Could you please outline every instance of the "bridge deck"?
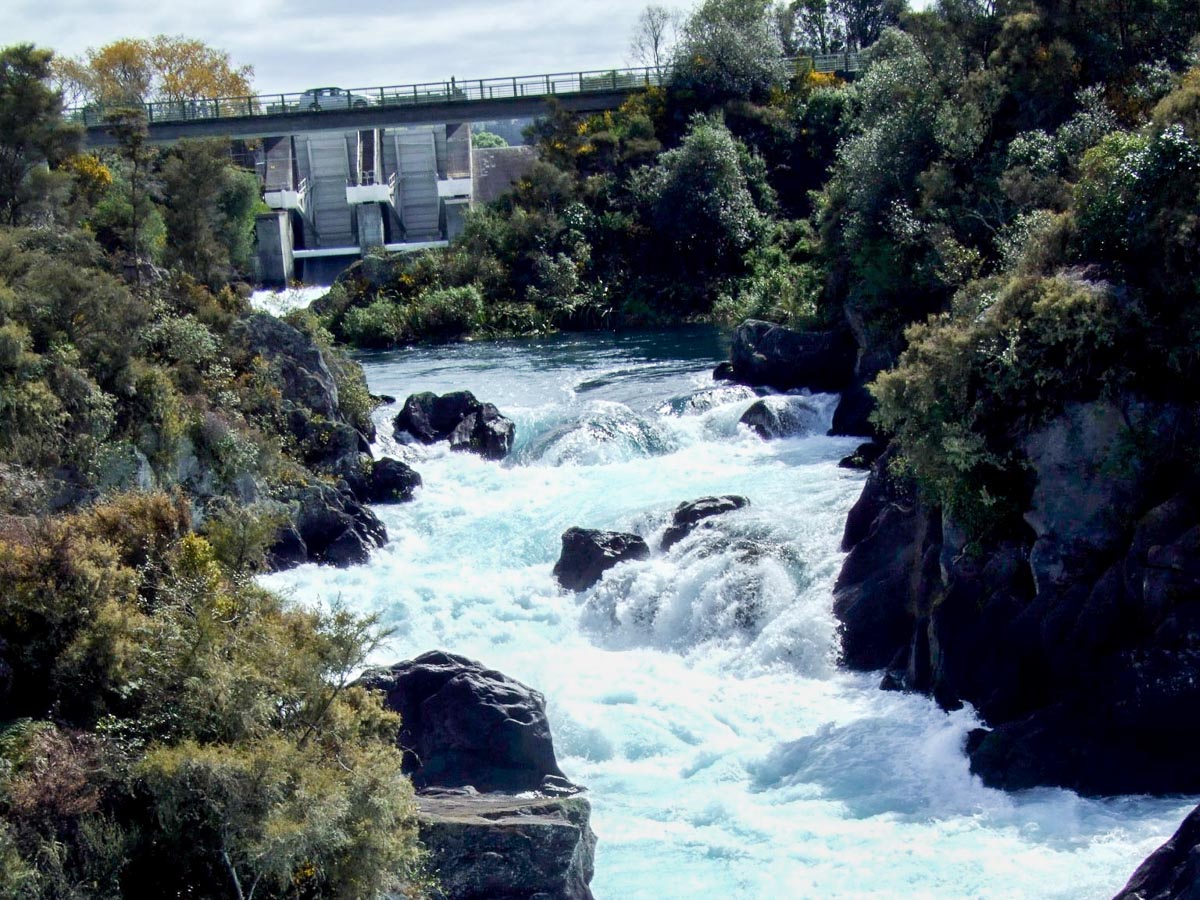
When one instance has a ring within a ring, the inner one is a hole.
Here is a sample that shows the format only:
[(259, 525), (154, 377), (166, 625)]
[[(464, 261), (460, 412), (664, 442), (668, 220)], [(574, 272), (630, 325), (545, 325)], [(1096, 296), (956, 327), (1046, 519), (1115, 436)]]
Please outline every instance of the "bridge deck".
[[(434, 124), (532, 116), (544, 112), (547, 99), (554, 98), (573, 111), (586, 112), (615, 108), (633, 91), (664, 84), (669, 78), (669, 70), (659, 66), (613, 70), (465, 80), (354, 89), (318, 88), (298, 93), (143, 103), (153, 142), (169, 142), (187, 137), (221, 136), (243, 138), (266, 137), (321, 130), (347, 130), (398, 125)], [(114, 143), (104, 124), (109, 108), (96, 104), (69, 109), (68, 117), (87, 126), (89, 144), (97, 147)], [(857, 72), (861, 63), (857, 53), (789, 59), (794, 71)]]

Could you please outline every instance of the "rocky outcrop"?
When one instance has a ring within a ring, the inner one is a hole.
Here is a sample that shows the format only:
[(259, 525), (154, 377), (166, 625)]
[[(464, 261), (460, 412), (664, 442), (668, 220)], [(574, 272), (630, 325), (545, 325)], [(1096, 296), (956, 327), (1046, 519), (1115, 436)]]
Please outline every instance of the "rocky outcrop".
[(407, 464), (389, 457), (373, 460), (369, 455), (361, 454), (351, 462), (345, 462), (335, 471), (344, 481), (346, 487), (360, 503), (382, 504), (412, 501), (416, 489), (422, 485), (421, 476)]
[(766, 386), (782, 391), (803, 388), (821, 392), (839, 391), (849, 384), (853, 376), (857, 352), (852, 336), (848, 331), (799, 332), (759, 320), (747, 320), (736, 329), (731, 346), (731, 361), (734, 375), (740, 382), (756, 386)]
[(647, 559), (651, 553), (644, 539), (635, 534), (576, 528), (571, 528), (562, 534), (562, 547), (560, 556), (553, 569), (553, 574), (561, 586), (569, 590), (580, 591), (590, 588), (600, 580), (604, 572), (623, 561)]
[(824, 433), (824, 415), (808, 397), (779, 395), (766, 397), (755, 402), (744, 412), (739, 421), (765, 440)]
[(320, 482), (316, 482), (297, 489), (286, 502), (293, 520), (281, 529), (268, 553), (268, 561), (273, 569), (284, 569), (307, 562), (314, 562), (345, 566), (367, 562), (372, 550), (386, 543), (386, 530), (377, 517), (349, 493)]
[(234, 324), (231, 330), (232, 338), (244, 345), (249, 353), (262, 357), (276, 367), (284, 397), (330, 420), (340, 419), (337, 385), (331, 371), (318, 346), (301, 332), (280, 319), (265, 313), (256, 313)]
[(463, 795), (422, 793), (419, 797), (419, 836), (430, 852), (431, 862), (444, 896), (453, 900), (592, 900), (589, 886), (594, 867), (595, 836), (590, 827), (590, 805), (584, 797), (530, 798), (490, 794)]
[(983, 546), (970, 544), (963, 528), (939, 509), (927, 507), (887, 475), (888, 453), (877, 463), (848, 519), (844, 545), (849, 552), (835, 590), (835, 613), (843, 624), (843, 661), (854, 669), (886, 669), (886, 686), (929, 692), (947, 709), (970, 701), (991, 728), (972, 735), (968, 749), (973, 769), (987, 784), (1011, 789), (1054, 784), (1086, 793), (1200, 792), (1200, 772), (1189, 760), (1200, 734), (1200, 509), (1192, 486), (1149, 481), (1147, 460), (1133, 452), (1129, 422), (1143, 435), (1174, 425), (1174, 411), (1100, 402), (1073, 407), (1025, 441), (1026, 454), (1036, 479), (1025, 520)]
[(439, 396), (429, 392), (409, 396), (393, 423), (397, 432), (406, 432), (422, 443), (431, 444), (447, 440), (452, 450), (472, 452), (492, 460), (504, 459), (512, 447), (516, 429), (512, 421), (502, 416), (493, 404), (480, 402), (468, 391), (459, 391)]
[(480, 791), (527, 791), (570, 792), (576, 789), (567, 782), (557, 763), (541, 693), (465, 657), (434, 651), (387, 668), (368, 670), (359, 681), (362, 686), (385, 693), (385, 705), (401, 714), (402, 726), (398, 742), (405, 755), (404, 767), (417, 787), (461, 787), (469, 785)]
[(706, 497), (693, 501), (680, 504), (673, 512), (671, 523), (663, 534), (661, 548), (664, 552), (687, 536), (706, 519), (749, 506), (748, 498), (736, 495), (725, 495), (718, 497)]
[(404, 754), (404, 768), (418, 788), (420, 838), (430, 854), (442, 893), (449, 900), (590, 900), (596, 838), (589, 825), (590, 804), (565, 777), (557, 764), (541, 693), (465, 657), (435, 650), (394, 666), (366, 671), (357, 684), (383, 693), (385, 706), (400, 713), (402, 725), (397, 741)]
[(1200, 807), (1187, 816), (1177, 831), (1169, 840), (1142, 863), (1114, 900), (1200, 900)]

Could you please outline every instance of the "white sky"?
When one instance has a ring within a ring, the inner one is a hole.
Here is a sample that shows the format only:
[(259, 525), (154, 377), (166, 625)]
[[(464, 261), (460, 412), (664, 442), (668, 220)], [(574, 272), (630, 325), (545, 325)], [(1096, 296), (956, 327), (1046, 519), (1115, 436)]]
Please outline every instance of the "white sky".
[[(27, 41), (72, 56), (122, 37), (149, 37), (162, 33), (187, 35), (229, 52), (234, 63), (254, 65), (254, 86), (259, 92), (298, 91), (315, 86), (365, 87), (442, 80), (612, 68), (626, 64), (629, 42), (638, 15), (649, 0), (344, 0), (187, 0), (3, 0), (0, 18), (0, 47)], [(663, 5), (688, 10), (691, 0), (656, 0)]]

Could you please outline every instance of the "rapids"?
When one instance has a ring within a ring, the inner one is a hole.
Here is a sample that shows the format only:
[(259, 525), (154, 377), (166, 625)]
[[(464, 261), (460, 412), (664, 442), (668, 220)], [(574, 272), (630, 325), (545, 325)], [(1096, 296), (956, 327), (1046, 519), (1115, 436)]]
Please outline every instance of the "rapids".
[[(1186, 799), (1085, 799), (1060, 789), (1008, 794), (985, 788), (970, 775), (961, 745), (976, 721), (969, 709), (946, 715), (925, 697), (879, 692), (877, 678), (838, 671), (836, 624), (829, 608), (845, 514), (861, 489), (862, 475), (836, 467), (857, 441), (825, 437), (836, 397), (816, 396), (801, 400), (812, 433), (765, 443), (737, 422), (754, 395), (745, 389), (713, 384), (708, 372), (726, 354), (717, 334), (700, 329), (657, 334), (573, 337), (410, 350), (361, 356), (372, 390), (402, 398), (416, 391), (469, 389), (517, 422), (517, 445), (505, 464), (398, 442), (390, 434), (395, 405), (377, 411), (380, 452), (409, 460), (425, 478), (414, 503), (377, 508), (391, 539), (366, 566), (345, 570), (307, 566), (263, 580), (307, 605), (337, 603), (378, 615), (393, 634), (372, 662), (392, 662), (436, 647), (470, 656), (544, 692), (560, 762), (569, 777), (590, 788), (598, 845), (593, 889), (598, 898), (1078, 898), (1111, 896), (1195, 803)], [(752, 505), (719, 518), (662, 554), (615, 568), (594, 588), (577, 596), (559, 591), (551, 576), (562, 530), (575, 526), (639, 531), (654, 548), (674, 505), (719, 493), (744, 494)]]

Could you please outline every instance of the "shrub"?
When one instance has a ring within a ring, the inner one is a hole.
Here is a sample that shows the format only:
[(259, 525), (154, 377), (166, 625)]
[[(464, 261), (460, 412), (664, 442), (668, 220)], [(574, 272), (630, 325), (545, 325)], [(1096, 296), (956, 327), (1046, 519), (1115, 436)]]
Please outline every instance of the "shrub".
[(871, 387), (878, 403), (876, 422), (899, 437), (905, 460), (927, 494), (978, 535), (1000, 526), (1023, 508), (1026, 498), (1022, 462), (1011, 435), (1025, 433), (1057, 414), (1069, 399), (1092, 399), (1105, 389), (1116, 389), (1128, 380), (1127, 359), (1138, 352), (1134, 340), (1138, 310), (1106, 285), (1086, 282), (1069, 273), (1050, 277), (1018, 277), (977, 282), (956, 299), (956, 313), (940, 315), (906, 330), (908, 345), (895, 369), (880, 375)]

